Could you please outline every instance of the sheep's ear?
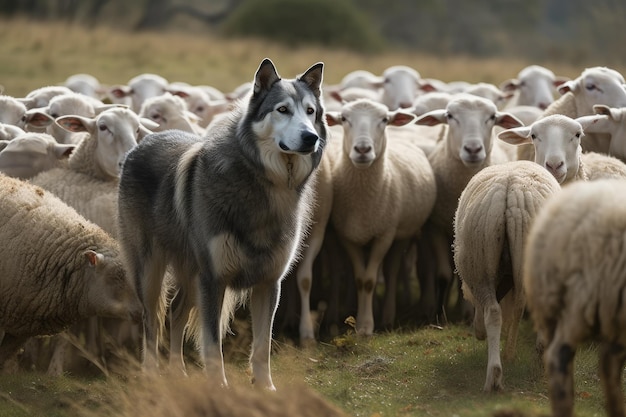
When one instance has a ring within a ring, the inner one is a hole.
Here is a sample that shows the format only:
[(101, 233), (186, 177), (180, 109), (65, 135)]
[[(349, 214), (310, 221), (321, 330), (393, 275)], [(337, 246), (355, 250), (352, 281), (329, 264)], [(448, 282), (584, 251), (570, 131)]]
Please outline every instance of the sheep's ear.
[(114, 97), (119, 99), (124, 98), (132, 94), (132, 88), (128, 86), (122, 85), (112, 86), (108, 91), (108, 94), (112, 95)]
[(507, 143), (514, 145), (521, 145), (527, 143), (532, 143), (532, 139), (530, 137), (530, 126), (521, 126), (502, 131), (498, 134), (498, 138), (502, 140)]
[(0, 140), (0, 151), (1, 151), (5, 148), (6, 148), (10, 141), (8, 140)]
[(159, 123), (156, 122), (148, 118), (142, 117), (140, 119), (140, 130), (142, 126), (143, 127), (147, 129), (153, 130), (159, 127)]
[(269, 58), (265, 58), (261, 63), (255, 75), (254, 85), (253, 92), (256, 97), (260, 92), (269, 90), (273, 84), (281, 79), (273, 63)]
[(61, 116), (54, 121), (62, 128), (70, 132), (88, 132), (92, 133), (95, 125), (95, 120), (79, 116), (71, 115), (66, 116)]
[(31, 126), (39, 128), (45, 128), (49, 126), (54, 123), (54, 118), (46, 113), (38, 109), (34, 109), (26, 112), (25, 119), (25, 124)]
[(439, 90), (434, 84), (424, 80), (419, 80), (418, 85), (418, 89), (424, 92), (438, 92)]
[(328, 126), (333, 126), (340, 125), (342, 121), (341, 118), (342, 117), (340, 112), (332, 111), (328, 111), (324, 113), (326, 114), (325, 115)]
[(446, 119), (447, 110), (443, 109), (436, 109), (438, 110), (433, 110), (422, 115), (418, 117), (415, 121), (416, 124), (421, 125), (431, 126), (435, 126), (441, 123), (447, 123), (447, 117)]
[(602, 114), (607, 116), (611, 119), (618, 122), (622, 120), (624, 113), (624, 108), (615, 108), (600, 104), (593, 105), (593, 111), (597, 114)]
[(513, 92), (519, 88), (520, 84), (519, 80), (514, 78), (513, 79), (509, 79), (503, 82), (499, 85), (499, 89), (503, 91), (504, 92)]
[(576, 90), (576, 81), (574, 80), (570, 80), (565, 82), (564, 82), (557, 87), (557, 91), (562, 95), (566, 94), (568, 92), (572, 92)]
[(324, 64), (322, 62), (318, 62), (312, 66), (302, 75), (298, 79), (306, 83), (316, 97), (320, 97), (321, 88), (323, 77), (323, 68)]
[(579, 117), (575, 119), (578, 123), (580, 123), (585, 133), (612, 133), (610, 115), (604, 114), (596, 114), (594, 115), (588, 115)]
[(561, 76), (556, 76), (554, 81), (553, 82), (553, 86), (557, 89), (566, 82), (571, 81), (571, 79), (567, 77)]
[(328, 92), (328, 93), (330, 97), (337, 101), (341, 103), (344, 103), (344, 101), (341, 95), (341, 92), (335, 89), (332, 90)]
[(74, 144), (55, 144), (54, 147), (54, 153), (57, 158), (60, 159), (69, 157), (76, 147), (76, 145)]
[(95, 267), (104, 260), (104, 255), (103, 255), (92, 250), (86, 250), (83, 254), (91, 267)]
[(510, 129), (518, 127), (524, 126), (523, 122), (513, 115), (509, 113), (505, 112), (496, 112), (496, 118), (495, 125), (502, 127), (505, 129)]
[(413, 113), (406, 112), (406, 111), (397, 110), (388, 113), (388, 125), (397, 126), (403, 126), (412, 122), (417, 118)]

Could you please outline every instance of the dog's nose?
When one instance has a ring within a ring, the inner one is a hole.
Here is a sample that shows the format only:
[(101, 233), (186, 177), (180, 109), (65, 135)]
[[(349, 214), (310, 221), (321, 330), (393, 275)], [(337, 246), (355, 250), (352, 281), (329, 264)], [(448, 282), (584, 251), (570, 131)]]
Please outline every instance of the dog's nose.
[(304, 145), (308, 147), (314, 146), (318, 140), (319, 139), (318, 135), (315, 134), (310, 132), (306, 132), (308, 133), (303, 134), (301, 139), (302, 139)]

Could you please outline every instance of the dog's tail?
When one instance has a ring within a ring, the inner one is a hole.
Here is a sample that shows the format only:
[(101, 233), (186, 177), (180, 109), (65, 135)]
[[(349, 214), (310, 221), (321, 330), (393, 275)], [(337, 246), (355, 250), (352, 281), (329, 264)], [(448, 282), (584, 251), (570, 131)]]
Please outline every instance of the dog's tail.
[[(246, 302), (249, 296), (249, 290), (244, 290), (244, 291), (227, 288), (224, 298), (221, 315), (221, 333), (224, 337), (227, 333), (231, 333), (230, 324), (238, 307), (245, 305)], [(195, 307), (191, 310), (185, 336), (198, 347), (200, 346), (201, 325), (197, 309)]]

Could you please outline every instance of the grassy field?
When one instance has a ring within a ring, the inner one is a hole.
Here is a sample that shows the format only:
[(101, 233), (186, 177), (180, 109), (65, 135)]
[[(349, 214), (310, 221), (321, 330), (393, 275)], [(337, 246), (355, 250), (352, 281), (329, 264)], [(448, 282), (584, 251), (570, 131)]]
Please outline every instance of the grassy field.
[[(325, 62), (325, 83), (338, 83), (347, 72), (360, 68), (380, 73), (390, 65), (403, 64), (416, 68), (423, 76), (446, 80), (484, 81), (498, 83), (514, 75), (531, 61), (505, 59), (473, 59), (469, 57), (440, 57), (393, 51), (379, 55), (359, 55), (348, 51), (313, 48), (290, 49), (253, 40), (227, 40), (208, 34), (149, 33), (131, 34), (99, 27), (89, 30), (68, 24), (45, 24), (15, 20), (0, 22), (0, 82), (6, 94), (19, 97), (38, 87), (60, 83), (71, 74), (88, 72), (107, 84), (126, 83), (131, 77), (144, 72), (158, 73), (170, 80), (212, 85), (227, 92), (244, 82), (250, 81), (260, 61), (265, 57), (273, 59), (283, 77), (293, 77), (318, 60)], [(288, 392), (293, 385), (304, 384), (351, 415), (372, 417), (387, 416), (532, 416), (547, 414), (549, 410), (545, 381), (534, 348), (534, 335), (527, 320), (523, 325), (516, 361), (504, 364), (506, 392), (495, 394), (482, 394), (487, 356), (485, 343), (474, 339), (470, 328), (460, 325), (382, 333), (367, 339), (359, 339), (350, 333), (308, 349), (299, 349), (286, 342), (276, 342), (272, 365), (278, 391)], [(34, 371), (0, 376), (0, 416), (25, 416), (124, 415), (125, 408), (135, 397), (131, 377), (80, 377), (69, 375), (54, 379)], [(576, 359), (576, 411), (579, 416), (603, 415), (603, 401), (596, 370), (596, 349), (591, 344), (580, 351)], [(228, 356), (227, 373), (234, 386), (247, 386), (245, 347)], [(541, 62), (559, 75), (576, 77), (585, 67), (604, 63), (584, 62), (577, 63)], [(626, 68), (613, 67), (623, 73)]]

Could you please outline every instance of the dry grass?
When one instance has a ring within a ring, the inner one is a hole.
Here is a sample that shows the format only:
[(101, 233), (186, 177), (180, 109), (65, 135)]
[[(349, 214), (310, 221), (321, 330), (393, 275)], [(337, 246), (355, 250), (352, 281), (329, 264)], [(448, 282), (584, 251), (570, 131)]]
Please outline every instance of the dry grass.
[[(143, 72), (154, 72), (162, 75), (171, 81), (184, 81), (194, 84), (210, 84), (224, 91), (230, 91), (242, 83), (250, 81), (260, 61), (267, 56), (275, 61), (280, 73), (291, 78), (319, 60), (325, 62), (325, 83), (338, 83), (346, 73), (356, 69), (366, 69), (378, 74), (390, 65), (403, 64), (414, 67), (425, 77), (449, 81), (456, 80), (481, 81), (498, 83), (517, 74), (519, 70), (530, 63), (523, 60), (499, 59), (477, 59), (467, 56), (432, 56), (396, 51), (375, 55), (359, 54), (343, 50), (334, 50), (317, 47), (292, 49), (252, 39), (222, 39), (209, 33), (198, 34), (166, 33), (132, 33), (100, 27), (89, 30), (79, 26), (61, 23), (45, 24), (23, 20), (0, 20), (0, 54), (3, 58), (0, 63), (0, 84), (4, 85), (6, 94), (19, 97), (40, 86), (60, 83), (70, 75), (82, 72), (90, 73), (106, 84), (120, 84)], [(581, 62), (579, 66), (556, 62), (542, 62), (558, 74), (573, 77), (577, 76), (584, 67), (603, 63)], [(625, 68), (614, 68), (621, 71)]]

